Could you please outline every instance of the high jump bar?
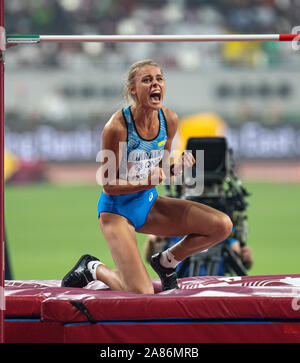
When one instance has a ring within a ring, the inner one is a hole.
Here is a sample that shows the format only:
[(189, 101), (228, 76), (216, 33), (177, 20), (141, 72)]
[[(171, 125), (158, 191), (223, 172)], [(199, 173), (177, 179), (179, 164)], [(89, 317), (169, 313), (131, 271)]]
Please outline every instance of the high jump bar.
[(45, 42), (69, 43), (92, 42), (220, 42), (243, 41), (256, 41), (260, 42), (265, 41), (287, 41), (300, 40), (300, 34), (228, 34), (224, 35), (7, 35), (6, 38), (7, 44), (27, 44)]

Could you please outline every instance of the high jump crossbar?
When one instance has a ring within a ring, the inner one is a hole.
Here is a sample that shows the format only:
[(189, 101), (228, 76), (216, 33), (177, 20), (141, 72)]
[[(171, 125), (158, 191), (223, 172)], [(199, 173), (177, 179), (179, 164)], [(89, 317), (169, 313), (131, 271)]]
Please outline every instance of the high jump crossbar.
[(91, 42), (221, 42), (244, 41), (255, 41), (259, 42), (268, 41), (287, 41), (300, 40), (300, 34), (227, 34), (223, 35), (7, 35), (6, 40), (8, 44), (30, 44), (44, 42), (70, 43)]

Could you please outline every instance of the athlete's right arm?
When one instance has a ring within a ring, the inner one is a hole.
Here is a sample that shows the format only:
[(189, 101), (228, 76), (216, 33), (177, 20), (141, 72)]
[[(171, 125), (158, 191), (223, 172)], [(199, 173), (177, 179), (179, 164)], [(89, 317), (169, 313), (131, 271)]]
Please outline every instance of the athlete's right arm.
[(165, 178), (161, 168), (156, 168), (149, 173), (147, 180), (137, 181), (128, 181), (118, 178), (118, 172), (120, 165), (123, 152), (127, 152), (125, 148), (127, 140), (127, 129), (123, 118), (122, 111), (119, 111), (114, 114), (104, 128), (102, 134), (101, 166), (99, 170), (101, 178), (97, 178), (99, 183), (102, 185), (105, 193), (111, 195), (116, 195), (129, 194), (144, 190), (149, 189), (158, 184)]

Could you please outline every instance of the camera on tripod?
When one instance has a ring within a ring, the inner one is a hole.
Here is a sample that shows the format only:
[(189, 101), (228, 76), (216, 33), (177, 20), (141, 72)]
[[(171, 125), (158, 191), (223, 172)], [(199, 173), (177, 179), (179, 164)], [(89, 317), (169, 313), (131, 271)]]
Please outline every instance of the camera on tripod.
[[(247, 244), (248, 234), (247, 216), (246, 211), (248, 204), (246, 200), (249, 194), (235, 173), (235, 168), (232, 149), (229, 148), (225, 137), (193, 137), (188, 139), (186, 149), (191, 152), (195, 158), (199, 150), (204, 150), (204, 165), (201, 166), (201, 170), (197, 170), (199, 163), (194, 164), (191, 175), (194, 180), (204, 171), (203, 186), (198, 183), (191, 184), (189, 180), (180, 187), (176, 189), (178, 197), (205, 204), (225, 213), (231, 218), (234, 227), (231, 237), (239, 241), (241, 248)], [(218, 270), (221, 259), (223, 262), (223, 270), (230, 275), (247, 275), (247, 270), (237, 255), (226, 241), (203, 252), (198, 253), (192, 256), (182, 264), (178, 272), (178, 276), (183, 275), (184, 271), (189, 263), (189, 276), (193, 276), (200, 275), (201, 270), (205, 265), (206, 275), (219, 275)]]

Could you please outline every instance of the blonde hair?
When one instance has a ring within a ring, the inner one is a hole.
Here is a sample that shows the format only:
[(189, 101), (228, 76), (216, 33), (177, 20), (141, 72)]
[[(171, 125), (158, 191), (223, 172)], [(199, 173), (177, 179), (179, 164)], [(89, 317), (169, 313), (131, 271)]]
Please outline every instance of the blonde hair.
[(124, 91), (125, 97), (126, 102), (129, 104), (135, 103), (135, 95), (133, 95), (130, 91), (130, 87), (134, 86), (136, 74), (138, 70), (145, 66), (153, 66), (158, 67), (161, 71), (162, 73), (162, 69), (160, 65), (154, 61), (150, 59), (146, 60), (144, 60), (133, 63), (130, 67), (128, 72), (126, 76)]

